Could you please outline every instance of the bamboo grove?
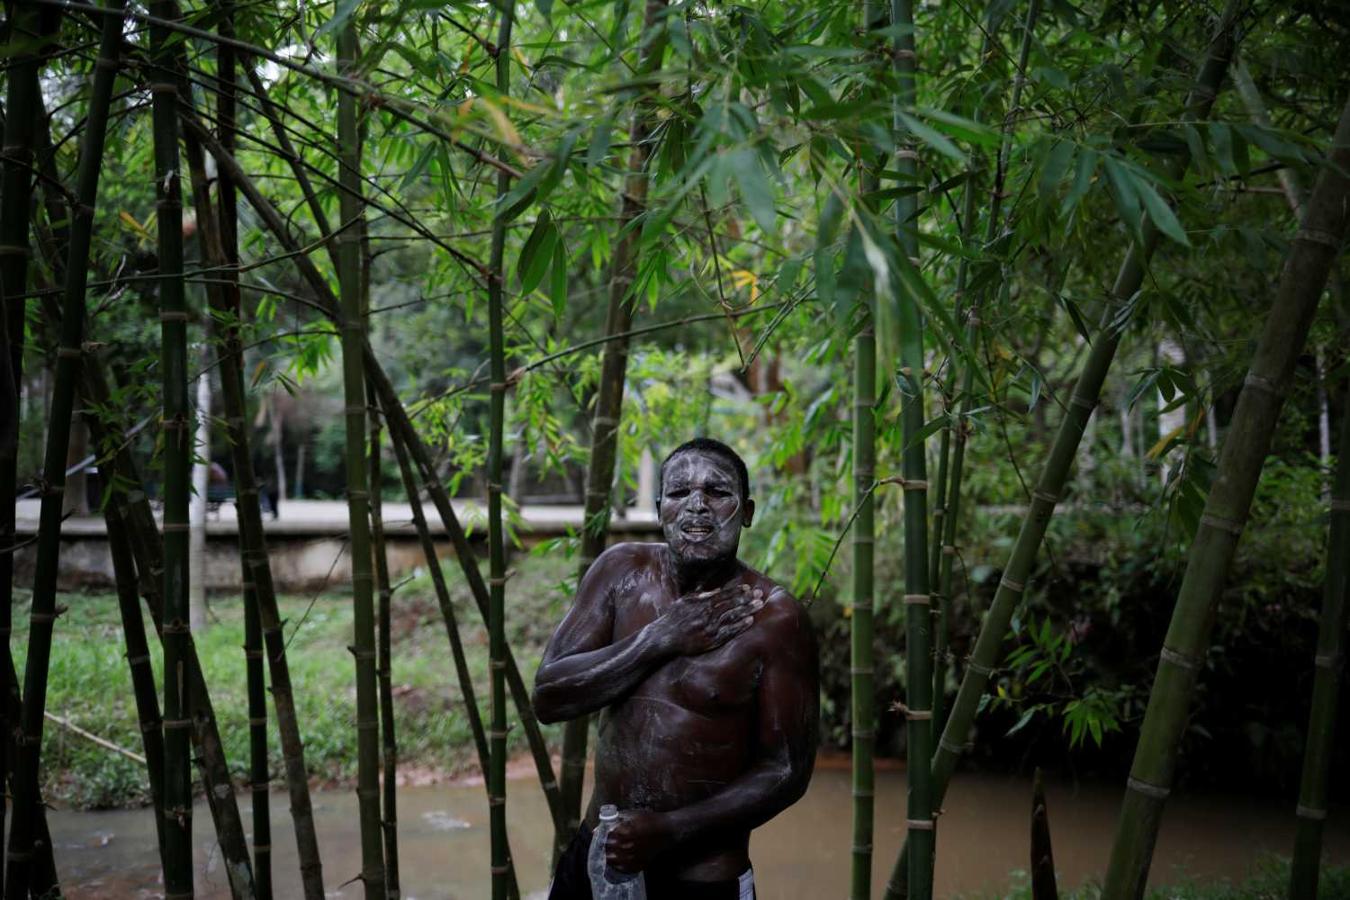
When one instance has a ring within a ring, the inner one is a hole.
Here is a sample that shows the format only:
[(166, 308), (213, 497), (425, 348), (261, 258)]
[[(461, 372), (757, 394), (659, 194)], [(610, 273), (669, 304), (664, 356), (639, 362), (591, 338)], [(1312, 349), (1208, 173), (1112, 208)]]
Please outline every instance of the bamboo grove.
[[(1290, 806), (1293, 898), (1315, 898), (1334, 759), (1350, 582), (1350, 421), (1345, 249), (1350, 203), (1350, 77), (1338, 63), (1348, 27), (1332, 3), (919, 3), (457, 2), (29, 1), (6, 5), (0, 211), (0, 593), (6, 649), (0, 749), (11, 798), (3, 895), (58, 896), (61, 863), (45, 824), (46, 722), (54, 637), (77, 602), (58, 591), (73, 432), (85, 428), (98, 471), (128, 681), (167, 898), (195, 896), (194, 848), (210, 833), (234, 898), (280, 897), (267, 796), (284, 782), (306, 899), (353, 879), (367, 898), (403, 895), (396, 785), (410, 733), (396, 730), (400, 584), (391, 572), (389, 500), (407, 499), (472, 764), (484, 777), (492, 853), (480, 864), (494, 900), (518, 897), (547, 874), (518, 868), (506, 817), (515, 792), (541, 792), (558, 854), (582, 822), (590, 722), (542, 728), (531, 707), (532, 657), (509, 639), (519, 607), (516, 468), (582, 476), (580, 526), (566, 540), (572, 588), (609, 541), (615, 516), (638, 491), (639, 461), (700, 432), (730, 438), (748, 456), (761, 503), (749, 560), (790, 584), (822, 626), (838, 746), (851, 750), (850, 897), (932, 897), (945, 796), (961, 762), (1004, 732), (1047, 726), (1061, 742), (1118, 746), (1121, 813), (1102, 888), (1112, 899), (1143, 896), (1167, 799), (1197, 742), (1190, 719), (1205, 702), (1244, 550), (1271, 513), (1267, 469), (1314, 468), (1320, 608), (1304, 613), (1317, 649), (1302, 665), (1301, 780)], [(335, 398), (332, 461), (346, 506), (352, 666), (328, 659), (328, 685), (302, 684), (264, 520), (259, 424), (277, 396), (320, 383)], [(1112, 683), (1046, 685), (1068, 669), (1077, 637), (1056, 639), (1049, 622), (1083, 623), (1090, 598), (1046, 599), (1064, 577), (1059, 550), (1075, 538), (1070, 517), (1102, 505), (1106, 469), (1133, 493), (1108, 501), (1165, 528), (1147, 657)], [(243, 615), (247, 738), (236, 745), (212, 696), (188, 611), (188, 508), (198, 420), (189, 384), (217, 378), (239, 539), (237, 604)], [(348, 694), (360, 861), (323, 856), (315, 823), (304, 691)], [(905, 756), (906, 797), (877, 790), (876, 758)], [(16, 536), (16, 503), (31, 495), (41, 502), (32, 548)], [(874, 822), (878, 807), (903, 811), (903, 836), (889, 844)], [(465, 630), (486, 628), (487, 674), (473, 672)], [(526, 754), (537, 779), (507, 781), (509, 755)], [(732, 412), (711, 410), (717, 392), (750, 396)], [(480, 501), (485, 522), (462, 520), (463, 500)], [(11, 616), (26, 617), (25, 643), (10, 640)], [(15, 575), (22, 552), (32, 557), (30, 582)], [(1320, 457), (1302, 446), (1321, 427)]]

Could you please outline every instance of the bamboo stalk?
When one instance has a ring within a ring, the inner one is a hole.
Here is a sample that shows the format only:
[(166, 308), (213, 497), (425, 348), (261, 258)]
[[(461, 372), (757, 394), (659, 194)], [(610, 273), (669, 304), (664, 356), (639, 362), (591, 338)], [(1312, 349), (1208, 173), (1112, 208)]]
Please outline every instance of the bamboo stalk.
[[(493, 900), (507, 900), (510, 864), (506, 825), (506, 703), (504, 677), (505, 658), (505, 551), (502, 506), (503, 450), (506, 380), (503, 316), (503, 262), (507, 221), (503, 215), (502, 202), (511, 189), (511, 177), (498, 170), (496, 184), (496, 215), (493, 220), (490, 251), (488, 291), (490, 393), (489, 398), (489, 437), (487, 473), (489, 569), (489, 612), (488, 616), (490, 695), (489, 765), (490, 865)], [(510, 97), (510, 47), (515, 8), (514, 0), (507, 0), (500, 11), (495, 60), (497, 92), (503, 97)]]
[(1187, 565), (1165, 641), (1130, 774), (1104, 888), (1105, 898), (1133, 898), (1142, 896), (1165, 800), (1171, 787), (1177, 749), (1185, 725), (1199, 670), (1203, 666), (1214, 614), (1297, 362), (1330, 271), (1350, 223), (1350, 174), (1350, 102), (1339, 119), (1329, 157), (1305, 205), (1300, 225), (1288, 251), (1275, 297), (1223, 445), (1214, 482), (1188, 555)]
[[(30, 875), (30, 894), (43, 898), (60, 896), (58, 880), (52, 853), (52, 843), (45, 816), (45, 808), (40, 798), (35, 812), (34, 831), (34, 853)], [(18, 722), (21, 718), (21, 699), (19, 695), (17, 674), (14, 669), (12, 658), (8, 653), (4, 657), (5, 672), (10, 688), (4, 698), (5, 713), (9, 721)], [(12, 796), (13, 775), (11, 771), (9, 782)]]
[(142, 615), (134, 560), (122, 513), (116, 500), (105, 505), (104, 513), (128, 661), (152, 800), (158, 846), (162, 864), (164, 853), (163, 778), (164, 751), (161, 716)]
[[(228, 278), (207, 286), (208, 300), (226, 325), (221, 356), (222, 387), (236, 493), (245, 603), (246, 663), (249, 667), (250, 739), (250, 786), (255, 814), (262, 812), (261, 833), (257, 817), (254, 824), (255, 889), (261, 897), (271, 894), (270, 774), (267, 764), (266, 709), (262, 659), (265, 644), (304, 891), (307, 900), (323, 898), (322, 869), (300, 733), (278, 605), (263, 530), (258, 487), (253, 467), (244, 383), (242, 346), (239, 331), (242, 311), (236, 281)], [(237, 234), (234, 227), (234, 191), (224, 196), (228, 206), (230, 225), (216, 223), (200, 142), (195, 134), (187, 132), (184, 141), (203, 256), (215, 267), (226, 267), (225, 240), (231, 241), (231, 251), (237, 258)], [(184, 110), (192, 109), (190, 88), (182, 81)], [(256, 615), (257, 635), (250, 627)]]
[(874, 796), (875, 692), (873, 649), (874, 504), (875, 460), (876, 356), (875, 324), (870, 308), (861, 313), (866, 319), (854, 340), (853, 480), (856, 515), (852, 532), (853, 568), (853, 600), (851, 618), (851, 685), (853, 826), (851, 896), (855, 900), (871, 898), (871, 882)]
[[(965, 745), (990, 677), (1001, 656), (1002, 641), (1025, 589), (1025, 584), (1073, 462), (1088, 418), (1098, 402), (1102, 386), (1122, 336), (1116, 317), (1142, 285), (1147, 263), (1158, 241), (1158, 231), (1146, 220), (1141, 242), (1131, 242), (1114, 282), (1106, 308), (1032, 496), (1029, 510), (1022, 522), (991, 606), (985, 617), (933, 759), (934, 802), (940, 804)], [(1234, 0), (1220, 17), (1182, 117), (1190, 122), (1207, 117), (1234, 50), (1234, 30), (1241, 2)], [(907, 842), (901, 849), (886, 890), (886, 900), (905, 897), (904, 874), (909, 853)], [(1183, 154), (1168, 168), (1173, 179), (1181, 177), (1190, 159)]]
[[(1327, 566), (1314, 667), (1314, 682), (1300, 786), (1289, 895), (1292, 900), (1315, 900), (1318, 891), (1323, 832), (1338, 699), (1344, 664), (1344, 634), (1347, 618), (1347, 586), (1350, 582), (1350, 415), (1343, 417), (1339, 458), (1330, 496), (1330, 524), (1328, 536)], [(1268, 128), (1271, 124), (1263, 100), (1245, 64), (1239, 59), (1233, 66), (1233, 82), (1253, 120)], [(1295, 173), (1286, 166), (1277, 172), (1286, 201), (1297, 218), (1303, 218), (1303, 191)], [(1319, 387), (1324, 409), (1326, 397)]]
[(368, 390), (368, 401), (371, 409), (370, 432), (371, 525), (375, 581), (378, 597), (377, 662), (382, 750), (382, 820), (385, 858), (386, 898), (396, 900), (400, 897), (397, 843), (397, 814), (396, 787), (398, 750), (394, 724), (391, 667), (391, 613), (392, 593), (386, 549), (382, 504), (381, 433), (378, 416), (374, 412), (377, 404), (372, 392)]
[[(874, 756), (876, 727), (874, 661), (874, 505), (876, 438), (876, 299), (874, 289), (859, 305), (860, 326), (854, 339), (853, 390), (853, 505), (856, 510), (852, 530), (853, 584), (850, 624), (851, 724), (852, 753), (851, 766), (853, 804), (850, 897), (854, 900), (870, 900), (873, 850), (875, 789)], [(869, 0), (863, 5), (863, 25), (870, 45), (874, 40), (871, 33), (885, 24), (885, 12), (879, 0)], [(859, 163), (859, 191), (865, 198), (878, 190), (879, 180), (876, 164)]]
[(1317, 896), (1336, 720), (1345, 659), (1345, 632), (1350, 612), (1350, 414), (1343, 414), (1335, 480), (1332, 488), (1326, 576), (1314, 666), (1314, 683), (1297, 809), (1297, 824), (1291, 869), (1290, 900), (1313, 900)]
[[(378, 707), (376, 683), (368, 484), (364, 446), (366, 413), (363, 359), (366, 326), (362, 313), (362, 283), (359, 229), (348, 227), (336, 234), (338, 263), (346, 433), (346, 461), (354, 619), (353, 653), (356, 673), (358, 756), (358, 800), (362, 854), (361, 876), (367, 900), (374, 900), (384, 889), (385, 879), (380, 821)], [(344, 188), (339, 197), (340, 219), (346, 225), (363, 217), (359, 128), (356, 98), (342, 91), (338, 100), (339, 179)], [(337, 40), (338, 71), (348, 79), (356, 73), (358, 54), (355, 17), (339, 29)]]
[[(35, 811), (38, 801), (38, 772), (46, 705), (47, 681), (55, 619), (63, 612), (56, 605), (61, 525), (71, 422), (80, 378), (85, 319), (87, 273), (94, 212), (120, 44), (120, 19), (110, 16), (104, 22), (80, 156), (80, 166), (66, 270), (55, 381), (48, 416), (42, 498), (20, 726), (14, 784), (14, 814), (9, 843), (10, 868), (5, 879), (8, 896), (20, 897), (29, 889)], [(31, 122), (28, 129), (31, 144)]]
[[(426, 488), (448, 535), (481, 617), (486, 622), (488, 614), (488, 589), (467, 536), (438, 477), (429, 452), (417, 433), (392, 384), (367, 343), (364, 349), (366, 373), (375, 389), (392, 435), (405, 442), (411, 459), (426, 480)], [(324, 277), (301, 249), (274, 205), (262, 193), (233, 156), (225, 152), (200, 123), (189, 119), (186, 124), (216, 160), (222, 171), (228, 172), (266, 227), (293, 258), (297, 268), (316, 298), (318, 307), (331, 318), (337, 318), (337, 301)], [(556, 831), (565, 824), (558, 784), (554, 777), (549, 752), (533, 710), (529, 694), (508, 645), (506, 659), (506, 681), (525, 733)]]
[[(898, 313), (901, 389), (901, 420), (904, 445), (902, 464), (904, 511), (904, 554), (906, 621), (907, 835), (912, 848), (907, 873), (910, 896), (923, 900), (931, 898), (935, 841), (931, 768), (933, 675), (931, 598), (928, 575), (927, 528), (927, 484), (925, 443), (920, 437), (924, 422), (923, 327), (918, 301), (911, 291), (901, 289)], [(912, 0), (891, 0), (891, 21), (900, 30), (895, 39), (893, 68), (899, 86), (896, 99), (896, 111), (911, 108), (915, 102), (916, 59)], [(910, 193), (895, 200), (894, 213), (900, 251), (918, 265), (917, 196)], [(896, 165), (905, 183), (917, 183), (917, 155), (906, 128), (897, 114), (894, 124), (898, 148)]]
[[(187, 643), (187, 686), (194, 712), (192, 737), (195, 755), (233, 898), (247, 900), (256, 896), (247, 843), (233, 783), (209, 692), (193, 643)], [(164, 636), (163, 551), (159, 532), (136, 464), (129, 450), (129, 442), (89, 409), (84, 413), (96, 443), (106, 455), (101, 465), (111, 471), (113, 490), (112, 502), (118, 504), (135, 561), (139, 587), (162, 644)], [(84, 389), (93, 407), (107, 409), (110, 405), (110, 392), (96, 355), (86, 358)]]
[[(449, 592), (424, 511), (408, 449), (399, 432), (390, 428), (391, 442), (411, 509), (412, 520), (419, 539), (432, 581), (450, 646), (458, 683), (473, 737), (485, 788), (491, 794), (487, 779), (489, 767), (489, 747)], [(510, 895), (517, 898), (519, 894), (514, 866), (508, 851)]]
[[(163, 587), (164, 619), (162, 628), (164, 686), (165, 778), (164, 796), (165, 832), (165, 900), (193, 897), (192, 832), (192, 800), (189, 740), (192, 718), (191, 701), (187, 687), (187, 648), (191, 641), (188, 605), (188, 510), (191, 446), (190, 413), (187, 395), (187, 313), (182, 276), (183, 262), (182, 210), (178, 140), (178, 89), (174, 72), (175, 60), (167, 28), (157, 25), (151, 28), (151, 58), (156, 68), (151, 86), (154, 130), (155, 184), (157, 203), (161, 353), (163, 453), (163, 534), (164, 556)], [(176, 18), (174, 3), (161, 0), (151, 7), (160, 18)]]
[[(253, 870), (257, 900), (271, 900), (273, 895), (271, 859), (270, 774), (268, 742), (266, 673), (264, 668), (263, 625), (256, 583), (249, 560), (261, 549), (261, 518), (245, 511), (237, 499), (245, 629), (244, 647), (247, 685), (250, 756), (249, 779), (252, 813)], [(223, 267), (218, 304), (232, 314), (223, 318), (221, 382), (232, 451), (232, 467), (238, 474), (242, 457), (248, 470), (244, 479), (235, 476), (236, 497), (257, 506), (256, 486), (252, 474), (246, 412), (225, 382), (242, 385), (242, 351), (238, 326), (242, 319), (237, 270), (239, 264), (236, 191), (230, 174), (221, 171), (217, 179), (216, 214), (220, 261)], [(216, 45), (218, 140), (229, 153), (235, 149), (237, 122), (237, 59), (234, 47), (225, 43)], [(234, 36), (234, 0), (221, 0), (219, 33), (228, 39)], [(197, 213), (209, 226), (200, 232), (205, 257), (211, 262), (210, 209)], [(205, 173), (193, 172), (194, 204), (209, 203), (209, 192), (203, 191), (199, 202), (196, 183)], [(200, 147), (191, 154), (200, 160)], [(244, 493), (246, 484), (254, 490)]]
[[(17, 448), (26, 321), (24, 295), (27, 283), (30, 211), (35, 118), (42, 104), (38, 76), (47, 51), (45, 38), (55, 30), (56, 18), (23, 4), (8, 9), (10, 64), (7, 71), (4, 158), (0, 176), (0, 316), (4, 319), (0, 360), (5, 375), (0, 381), (0, 413), (12, 404), (13, 414), (5, 416), (0, 437), (0, 632), (3, 636), (6, 664), (3, 671), (5, 695), (19, 690), (9, 646), (12, 624), (15, 500), (17, 483)], [(18, 772), (10, 755), (9, 740), (0, 740), (0, 779), (14, 768), (14, 801), (19, 802)], [(22, 842), (31, 845), (36, 795), (24, 795), (24, 808), (31, 812), (21, 826), (16, 818), (11, 827), (11, 843), (16, 826), (27, 833)], [(0, 735), (10, 735), (20, 724), (6, 705), (0, 712)], [(4, 854), (0, 854), (0, 885), (7, 882)], [(3, 831), (6, 804), (0, 802), (0, 836)], [(36, 33), (44, 46), (33, 47), (27, 42)]]
[[(668, 0), (646, 0), (640, 55), (635, 78), (647, 85), (638, 95), (629, 134), (630, 155), (617, 225), (620, 235), (612, 256), (605, 336), (619, 335), (630, 330), (635, 303), (632, 293), (637, 267), (641, 230), (628, 226), (645, 211), (648, 188), (647, 164), (652, 148), (651, 136), (657, 124), (657, 90), (652, 75), (660, 69), (668, 38), (663, 23)], [(602, 353), (601, 372), (591, 425), (592, 440), (586, 480), (581, 552), (577, 583), (605, 547), (610, 517), (612, 492), (629, 344), (627, 339), (608, 341)], [(560, 786), (567, 818), (566, 829), (556, 834), (555, 855), (560, 853), (580, 825), (582, 792), (590, 716), (582, 716), (565, 724)]]

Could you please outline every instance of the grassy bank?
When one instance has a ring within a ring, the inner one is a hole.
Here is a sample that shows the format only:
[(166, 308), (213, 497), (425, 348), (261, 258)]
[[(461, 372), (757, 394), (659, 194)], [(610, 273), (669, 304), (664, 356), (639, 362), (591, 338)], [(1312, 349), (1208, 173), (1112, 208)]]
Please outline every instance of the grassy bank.
[[(445, 631), (429, 577), (422, 573), (398, 587), (393, 599), (392, 674), (400, 769), (415, 777), (451, 775), (477, 770), (477, 761)], [(312, 596), (287, 596), (280, 601), (307, 765), (314, 779), (339, 782), (355, 776), (354, 696), (350, 597), (335, 592)], [(56, 623), (46, 709), (77, 726), (138, 754), (142, 751), (116, 599), (104, 594), (65, 594), (60, 601), (70, 608)], [(107, 808), (147, 802), (148, 786), (144, 767), (49, 721), (45, 725), (42, 757), (44, 796), (51, 802), (82, 808)], [(232, 769), (242, 781), (248, 765), (247, 705), (242, 606), (238, 595), (216, 595), (210, 599), (212, 627), (195, 637)], [(521, 558), (508, 588), (508, 637), (526, 681), (530, 684), (545, 642), (566, 603), (561, 585), (571, 566), (563, 559)], [(487, 708), (487, 636), (467, 590), (450, 566), (446, 570), (480, 709)], [(15, 631), (11, 644), (21, 679), (26, 655), (28, 612), (25, 596), (14, 610)], [(270, 731), (273, 777), (280, 778), (281, 760), (274, 729)], [(518, 727), (510, 731), (512, 753), (525, 751), (525, 741)], [(158, 680), (161, 661), (154, 633), (148, 635)], [(559, 737), (555, 729), (545, 729), (550, 743)]]

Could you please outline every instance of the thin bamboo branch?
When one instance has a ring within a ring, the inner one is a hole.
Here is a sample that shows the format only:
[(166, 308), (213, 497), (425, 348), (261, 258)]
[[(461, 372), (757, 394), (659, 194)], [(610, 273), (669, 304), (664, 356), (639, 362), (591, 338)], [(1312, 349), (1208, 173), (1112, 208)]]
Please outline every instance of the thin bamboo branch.
[(386, 898), (396, 900), (400, 897), (397, 839), (397, 743), (394, 725), (391, 662), (391, 614), (392, 592), (386, 548), (382, 506), (381, 432), (376, 412), (377, 400), (368, 388), (368, 403), (372, 411), (370, 419), (370, 441), (371, 527), (375, 581), (378, 598), (377, 623), (377, 672), (379, 693), (382, 777), (381, 819), (385, 858)]
[[(523, 175), (520, 170), (456, 137), (448, 131), (417, 115), (416, 104), (390, 94), (379, 92), (360, 80), (342, 75), (330, 75), (256, 45), (186, 25), (167, 16), (130, 10), (127, 15), (149, 26), (153, 34), (156, 28), (216, 44), (228, 45), (241, 52), (256, 56), (333, 88), (349, 98), (375, 100), (395, 117), (450, 144), (480, 162), (517, 178)], [(107, 11), (97, 6), (65, 0), (29, 0), (35, 4), (94, 15), (108, 15)], [(461, 123), (455, 126), (467, 130), (476, 130)], [(495, 134), (484, 132), (483, 136), (496, 138)]]
[[(974, 406), (975, 366), (972, 359), (964, 368), (960, 390), (960, 407), (952, 441), (952, 452), (947, 492), (942, 502), (945, 514), (942, 531), (936, 533), (935, 545), (940, 544), (936, 593), (940, 610), (935, 647), (935, 729), (940, 730), (946, 722), (940, 710), (946, 684), (948, 622), (952, 593), (966, 446), (970, 432), (969, 417)], [(989, 211), (984, 239), (986, 248), (994, 243), (1004, 227), (1002, 208), (1012, 147), (1012, 124), (1020, 113), (1026, 71), (1040, 9), (1040, 0), (1029, 0), (1012, 88), (1001, 128), (1001, 137), (990, 194)], [(969, 307), (966, 328), (967, 346), (975, 347), (980, 330), (983, 292), (974, 298)], [(1000, 282), (1006, 286), (1012, 275), (1005, 266)], [(968, 197), (974, 197), (974, 186), (970, 185)]]

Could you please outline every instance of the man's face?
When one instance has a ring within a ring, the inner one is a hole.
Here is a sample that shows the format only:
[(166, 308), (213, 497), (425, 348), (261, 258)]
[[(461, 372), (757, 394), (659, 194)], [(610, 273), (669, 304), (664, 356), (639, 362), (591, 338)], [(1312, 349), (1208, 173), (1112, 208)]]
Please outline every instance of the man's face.
[(748, 512), (742, 505), (740, 480), (734, 467), (720, 456), (696, 451), (686, 451), (669, 460), (663, 472), (659, 516), (664, 536), (675, 557), (682, 562), (715, 561), (736, 557), (742, 524), (747, 524)]

